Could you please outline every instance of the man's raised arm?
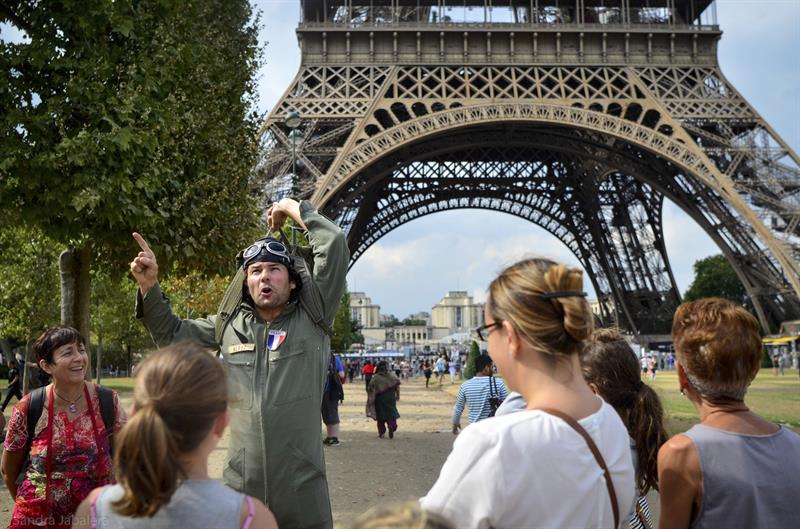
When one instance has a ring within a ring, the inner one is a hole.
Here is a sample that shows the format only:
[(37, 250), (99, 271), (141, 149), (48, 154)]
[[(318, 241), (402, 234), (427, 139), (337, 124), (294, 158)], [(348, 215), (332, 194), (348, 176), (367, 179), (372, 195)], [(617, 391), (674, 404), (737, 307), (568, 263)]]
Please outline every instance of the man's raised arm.
[(268, 221), (272, 230), (279, 230), (286, 218), (291, 218), (302, 228), (306, 230), (313, 254), (314, 263), (311, 279), (312, 285), (304, 285), (301, 294), (307, 302), (316, 304), (320, 307), (327, 325), (331, 325), (335, 317), (340, 299), (344, 292), (346, 274), (350, 256), (344, 234), (338, 226), (322, 215), (307, 201), (299, 202), (286, 198), (270, 207), (268, 211)]

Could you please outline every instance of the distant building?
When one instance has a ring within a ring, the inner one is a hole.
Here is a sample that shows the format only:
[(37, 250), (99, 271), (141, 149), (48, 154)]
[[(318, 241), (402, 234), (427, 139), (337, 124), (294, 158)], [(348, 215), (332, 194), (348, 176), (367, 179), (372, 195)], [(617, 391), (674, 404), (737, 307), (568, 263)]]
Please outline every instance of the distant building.
[(484, 303), (475, 303), (466, 291), (451, 291), (432, 308), (432, 323), (433, 327), (449, 329), (447, 334), (467, 332), (476, 327), (483, 325), (484, 321)]
[(380, 313), (380, 306), (372, 303), (371, 299), (363, 292), (350, 292), (350, 301), (351, 315), (354, 321), (357, 321), (362, 328), (375, 328), (380, 327), (381, 316)]

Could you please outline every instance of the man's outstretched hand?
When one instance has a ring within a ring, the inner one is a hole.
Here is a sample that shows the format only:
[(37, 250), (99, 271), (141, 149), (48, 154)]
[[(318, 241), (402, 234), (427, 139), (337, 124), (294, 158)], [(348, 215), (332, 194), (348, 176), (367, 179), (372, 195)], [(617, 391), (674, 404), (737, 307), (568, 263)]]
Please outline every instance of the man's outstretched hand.
[(158, 266), (156, 258), (149, 246), (142, 236), (134, 231), (133, 236), (141, 250), (130, 264), (131, 273), (138, 283), (142, 295), (144, 295), (158, 282)]

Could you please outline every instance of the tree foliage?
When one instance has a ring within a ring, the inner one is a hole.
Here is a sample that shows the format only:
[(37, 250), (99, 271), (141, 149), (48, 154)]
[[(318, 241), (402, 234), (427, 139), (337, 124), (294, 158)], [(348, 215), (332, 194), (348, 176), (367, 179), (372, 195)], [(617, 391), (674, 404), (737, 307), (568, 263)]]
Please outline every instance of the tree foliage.
[(481, 353), (480, 349), (476, 341), (473, 340), (471, 343), (470, 348), (466, 362), (466, 364), (463, 371), (465, 379), (469, 379), (475, 376), (475, 362), (477, 358)]
[(684, 301), (690, 301), (707, 297), (722, 297), (740, 304), (746, 303), (746, 291), (733, 268), (725, 257), (721, 254), (699, 260), (694, 263), (694, 279), (684, 295)]
[(389, 314), (386, 319), (380, 322), (380, 327), (395, 327), (401, 325), (401, 323), (395, 315)]
[(32, 228), (14, 227), (5, 223), (0, 229), (0, 337), (13, 339), (20, 342), (29, 342), (50, 326), (58, 323), (60, 314), (57, 299), (59, 289), (57, 260), (59, 251), (55, 242), (45, 236), (40, 230)]
[[(256, 117), (251, 111), (255, 90), (253, 77), (258, 65), (257, 26), (247, 0), (63, 0), (56, 2), (21, 0), (0, 5), (0, 20), (19, 28), (27, 37), (16, 42), (0, 41), (0, 153), (0, 216), (40, 230), (60, 248), (75, 249), (77, 267), (65, 269), (69, 275), (89, 278), (88, 270), (98, 266), (113, 276), (122, 276), (137, 249), (129, 234), (136, 229), (147, 238), (158, 257), (161, 271), (167, 274), (176, 258), (186, 268), (209, 272), (230, 272), (233, 254), (259, 233), (257, 199), (249, 176), (257, 158)], [(74, 283), (79, 293), (69, 297), (80, 309), (64, 309), (79, 323), (88, 322), (88, 280)]]
[(331, 339), (331, 349), (334, 353), (339, 354), (348, 351), (353, 343), (363, 343), (364, 339), (360, 332), (360, 328), (358, 322), (352, 318), (352, 314), (350, 304), (350, 294), (346, 290), (343, 296), (342, 296), (333, 326), (333, 336)]
[(18, 1), (2, 13), (5, 19), (25, 32), (30, 40), (0, 45), (0, 64), (8, 89), (0, 92), (0, 102), (7, 111), (1, 115), (3, 158), (0, 162), (0, 208), (13, 211), (25, 221), (39, 226), (64, 246), (92, 244), (95, 257), (116, 265), (128, 262), (134, 249), (129, 234), (135, 228), (147, 237), (165, 265), (178, 256), (190, 268), (225, 270), (234, 251), (251, 236), (243, 234), (241, 226), (256, 225), (257, 216), (248, 176), (256, 159), (256, 119), (248, 110), (254, 92), (253, 77), (257, 63), (256, 30), (247, 1), (198, 0), (191, 2), (158, 1), (66, 0), (59, 2)]

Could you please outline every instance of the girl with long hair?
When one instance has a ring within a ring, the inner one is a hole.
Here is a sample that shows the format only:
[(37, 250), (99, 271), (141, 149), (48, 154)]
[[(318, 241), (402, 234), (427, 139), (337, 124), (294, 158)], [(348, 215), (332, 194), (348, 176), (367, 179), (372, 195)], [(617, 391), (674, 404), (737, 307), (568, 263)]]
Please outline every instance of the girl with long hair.
[(582, 271), (545, 259), (525, 259), (505, 269), (489, 286), (485, 314), (486, 324), (476, 330), (479, 340), (487, 342), (490, 355), (510, 390), (519, 392), (528, 404), (526, 410), (472, 423), (459, 434), (434, 486), (421, 501), (423, 509), (444, 515), (458, 527), (507, 529), (516, 528), (598, 528), (619, 527), (634, 501), (634, 472), (626, 428), (613, 408), (590, 390), (582, 375), (579, 355), (592, 330), (592, 314), (582, 289)]
[(585, 345), (581, 359), (584, 378), (595, 393), (599, 395), (616, 410), (626, 427), (630, 436), (630, 444), (636, 470), (636, 480), (638, 499), (628, 517), (630, 529), (649, 529), (653, 526), (645, 496), (652, 489), (658, 490), (657, 457), (659, 448), (668, 438), (664, 425), (664, 413), (660, 399), (653, 389), (641, 381), (640, 366), (636, 355), (620, 333), (612, 329), (599, 329), (594, 332)]
[(212, 527), (217, 528), (271, 529), (277, 527), (274, 516), (259, 500), (235, 491), (219, 481), (210, 479), (208, 473), (208, 457), (217, 445), (228, 423), (228, 390), (225, 373), (220, 362), (197, 344), (185, 342), (161, 350), (145, 360), (139, 367), (135, 384), (133, 410), (130, 420), (120, 432), (116, 441), (114, 460), (118, 484), (93, 490), (76, 511), (76, 522), (97, 529), (161, 528), (176, 527), (187, 529)]

